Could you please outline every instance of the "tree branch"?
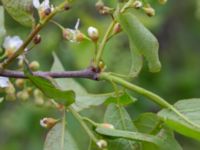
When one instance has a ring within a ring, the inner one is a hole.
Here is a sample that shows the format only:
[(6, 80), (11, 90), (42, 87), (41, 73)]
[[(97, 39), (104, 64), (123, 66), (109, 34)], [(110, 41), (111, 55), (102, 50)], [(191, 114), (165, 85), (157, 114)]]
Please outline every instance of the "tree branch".
[[(98, 75), (99, 73), (94, 71), (92, 68), (87, 68), (87, 69), (76, 71), (69, 71), (53, 72), (45, 72), (41, 71), (33, 72), (33, 75), (38, 76), (48, 77), (57, 78), (87, 78), (93, 80), (98, 80)], [(8, 77), (13, 78), (27, 78), (25, 74), (23, 72), (19, 71), (3, 70), (1, 71), (0, 72), (0, 76)]]

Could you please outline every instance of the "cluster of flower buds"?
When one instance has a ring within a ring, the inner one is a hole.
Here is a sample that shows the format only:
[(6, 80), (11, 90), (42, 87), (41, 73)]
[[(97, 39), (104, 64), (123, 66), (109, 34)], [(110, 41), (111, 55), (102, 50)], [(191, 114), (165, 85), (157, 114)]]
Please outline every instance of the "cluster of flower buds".
[[(5, 54), (3, 54), (7, 57), (11, 57), (16, 51), (17, 50), (20, 48), (23, 43), (23, 40), (18, 36), (6, 36), (4, 40), (3, 45), (2, 45), (5, 51)], [(5, 77), (0, 77), (0, 88), (2, 92), (2, 90), (6, 93), (6, 97), (4, 97), (8, 100), (15, 100), (16, 98), (16, 91), (14, 86), (9, 80), (9, 78)]]
[(33, 0), (33, 5), (38, 11), (40, 19), (42, 19), (49, 15), (54, 9), (53, 5), (50, 5), (49, 0), (44, 0), (41, 4), (39, 0)]
[(100, 0), (95, 4), (97, 5), (95, 5), (98, 12), (102, 15), (107, 15), (112, 13), (113, 12), (113, 8), (112, 8), (105, 6), (102, 0)]

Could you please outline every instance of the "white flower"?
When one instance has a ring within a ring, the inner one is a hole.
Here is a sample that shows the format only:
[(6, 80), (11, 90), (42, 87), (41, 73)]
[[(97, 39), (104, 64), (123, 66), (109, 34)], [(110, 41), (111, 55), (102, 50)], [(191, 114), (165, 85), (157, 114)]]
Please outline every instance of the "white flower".
[(79, 42), (83, 40), (85, 36), (81, 33), (79, 29), (78, 29), (80, 24), (80, 20), (79, 17), (75, 25), (74, 29), (67, 28), (63, 30), (63, 37), (70, 41), (71, 42)]
[(13, 50), (14, 51), (18, 49), (23, 43), (23, 42), (20, 38), (19, 36), (15, 36), (11, 37), (12, 36), (7, 36), (4, 41), (3, 46), (4, 49), (7, 50)]
[(9, 86), (9, 79), (6, 77), (0, 77), (0, 88), (5, 88)]
[(5, 48), (5, 54), (8, 58), (9, 57), (12, 55), (13, 55), (13, 54), (16, 50), (20, 48), (20, 47), (23, 43), (23, 42), (20, 38), (19, 36), (14, 36), (10, 37), (12, 36), (8, 36), (4, 39), (3, 46), (4, 50)]
[(88, 33), (89, 37), (93, 40), (97, 40), (99, 36), (99, 34), (98, 30), (94, 27), (90, 26), (88, 29)]
[(41, 19), (42, 18), (48, 15), (54, 10), (54, 6), (52, 5), (50, 5), (49, 0), (45, 0), (41, 3), (40, 4), (39, 0), (33, 0), (32, 3), (33, 1), (33, 5), (37, 10), (38, 8), (38, 12)]
[(50, 8), (49, 0), (45, 0), (41, 3), (40, 4), (39, 0), (33, 0), (33, 5), (36, 9), (41, 10), (45, 10), (49, 8)]

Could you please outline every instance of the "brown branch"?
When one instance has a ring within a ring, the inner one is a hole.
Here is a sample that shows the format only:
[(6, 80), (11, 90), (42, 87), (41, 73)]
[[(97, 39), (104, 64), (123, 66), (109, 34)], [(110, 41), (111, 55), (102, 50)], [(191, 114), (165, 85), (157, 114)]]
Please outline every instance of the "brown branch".
[[(57, 78), (87, 78), (93, 80), (98, 80), (98, 75), (99, 73), (94, 71), (92, 68), (87, 68), (87, 69), (76, 71), (69, 71), (53, 72), (45, 72), (41, 71), (33, 72), (33, 75), (38, 76), (48, 77)], [(23, 72), (19, 71), (6, 70), (2, 70), (0, 73), (0, 76), (14, 78), (27, 78), (27, 77)]]

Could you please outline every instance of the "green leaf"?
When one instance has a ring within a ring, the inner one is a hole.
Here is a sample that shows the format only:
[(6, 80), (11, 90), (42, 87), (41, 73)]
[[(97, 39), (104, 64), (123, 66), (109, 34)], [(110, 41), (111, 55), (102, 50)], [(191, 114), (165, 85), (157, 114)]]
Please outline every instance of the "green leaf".
[[(170, 127), (181, 134), (185, 135), (186, 136), (191, 137), (195, 139), (200, 140), (200, 128), (195, 126), (195, 127), (190, 124), (175, 114), (175, 113), (168, 109), (162, 109), (158, 114), (159, 117)], [(193, 99), (181, 100), (174, 104), (174, 107), (184, 115), (192, 122), (197, 125), (200, 125), (200, 99), (195, 98)]]
[(130, 72), (129, 71), (130, 76), (135, 77), (139, 74), (142, 68), (143, 64), (143, 58), (139, 51), (138, 50), (136, 46), (135, 47), (133, 43), (129, 38), (129, 41), (131, 53), (132, 62)]
[(44, 147), (44, 150), (79, 150), (75, 140), (74, 140), (72, 136), (69, 132), (65, 127), (65, 124), (61, 123), (56, 124), (48, 133), (45, 141)]
[(62, 91), (62, 90), (57, 88), (53, 83), (54, 82), (52, 82), (46, 78), (37, 76), (28, 75), (28, 77), (33, 84), (43, 92), (43, 94), (50, 98), (54, 99), (59, 102), (67, 106), (68, 106), (74, 102), (75, 100), (75, 94), (72, 90), (68, 90)]
[(123, 93), (123, 94), (118, 97), (113, 97), (115, 96), (110, 97), (106, 100), (105, 104), (115, 103), (121, 106), (125, 106), (130, 104), (136, 101), (137, 101), (137, 99), (133, 97), (126, 92)]
[[(110, 104), (107, 108), (107, 109), (104, 116), (104, 121), (105, 123), (109, 123), (113, 125), (116, 129), (119, 129), (129, 131), (138, 131), (132, 122), (132, 121), (128, 113), (125, 108), (122, 107), (115, 104)], [(139, 145), (133, 141), (128, 140), (124, 139), (117, 139), (115, 140), (109, 140), (108, 149), (123, 150), (135, 150), (133, 149), (138, 148)]]
[[(172, 131), (166, 127), (162, 126), (162, 122), (158, 116), (156, 114), (152, 113), (146, 113), (139, 115), (139, 116), (134, 122), (134, 123), (137, 128), (139, 132), (146, 133), (157, 136), (157, 137), (162, 139), (166, 141), (165, 142), (170, 144), (171, 145), (171, 149), (181, 150), (182, 149), (181, 147), (174, 137), (174, 135)], [(142, 146), (143, 150), (157, 150), (157, 149), (154, 144), (146, 142), (142, 142)]]
[[(75, 91), (76, 95), (76, 100), (74, 104), (72, 106), (76, 111), (80, 111), (84, 109), (88, 108), (92, 106), (97, 106), (102, 104), (108, 97), (112, 95), (113, 94), (91, 94), (86, 91), (83, 86), (82, 86), (77, 82), (73, 79), (69, 78), (64, 78), (66, 79), (56, 79), (56, 80), (58, 84), (62, 89), (71, 90)], [(58, 58), (55, 54), (53, 54), (54, 60), (54, 62), (51, 71), (63, 71), (65, 70), (62, 65)]]
[(2, 44), (4, 36), (5, 36), (6, 32), (4, 25), (4, 9), (1, 5), (0, 8), (0, 46)]
[(139, 116), (134, 122), (134, 123), (137, 128), (139, 132), (146, 133), (153, 133), (159, 130), (159, 126), (161, 122), (160, 118), (155, 114), (153, 113), (144, 113), (140, 115)]
[(24, 72), (25, 74), (28, 78), (35, 86), (41, 90), (44, 95), (50, 98), (54, 99), (60, 103), (64, 104), (65, 106), (69, 106), (71, 104), (75, 101), (75, 93), (71, 90), (66, 90), (64, 91), (58, 88), (57, 83), (51, 78), (50, 77), (34, 76), (33, 75), (29, 68), (28, 69), (28, 64), (25, 63)]
[(172, 149), (181, 150), (178, 148), (179, 149), (175, 149), (178, 147), (171, 147), (171, 144), (167, 142), (165, 138), (163, 138), (159, 137), (143, 133), (135, 132), (126, 131), (122, 130), (109, 129), (105, 128), (97, 128), (96, 131), (100, 134), (114, 138), (124, 138), (130, 140), (144, 142), (146, 142), (154, 144), (156, 146), (156, 150), (168, 150)]
[(159, 60), (158, 51), (159, 45), (157, 40), (153, 34), (137, 19), (134, 15), (128, 12), (124, 12), (126, 13), (119, 14), (117, 17), (118, 22), (119, 22), (122, 27), (123, 31), (128, 35), (130, 44), (131, 45), (132, 55), (134, 55), (133, 62), (135, 66), (133, 67), (131, 72), (135, 72), (138, 73), (141, 68), (141, 64), (142, 64), (140, 55), (143, 55), (147, 61), (148, 62), (148, 66), (151, 72), (156, 72), (160, 71), (161, 65), (161, 64)]
[(14, 19), (21, 24), (25, 26), (32, 27), (35, 22), (34, 18), (33, 17), (32, 0), (2, 0), (2, 2), (4, 6), (7, 11), (13, 18)]

